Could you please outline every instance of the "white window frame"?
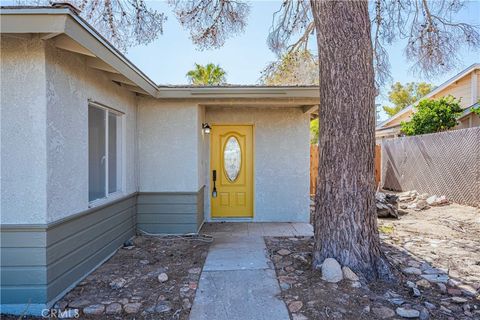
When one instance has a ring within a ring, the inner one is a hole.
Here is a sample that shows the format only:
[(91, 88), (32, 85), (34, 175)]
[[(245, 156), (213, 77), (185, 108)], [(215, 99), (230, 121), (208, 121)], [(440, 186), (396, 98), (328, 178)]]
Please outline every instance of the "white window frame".
[[(106, 112), (105, 123), (105, 149), (105, 187), (106, 195), (105, 197), (89, 201), (89, 208), (98, 206), (110, 202), (123, 196), (126, 189), (126, 185), (125, 181), (126, 173), (125, 161), (126, 155), (126, 132), (125, 128), (126, 122), (124, 112), (117, 110), (95, 101), (89, 100), (88, 104), (88, 108), (93, 107), (104, 110)], [(108, 193), (109, 187), (109, 134), (109, 112), (118, 116), (120, 128), (117, 128), (117, 139), (120, 139), (120, 152), (117, 151), (117, 179), (120, 178), (120, 189), (112, 193)]]

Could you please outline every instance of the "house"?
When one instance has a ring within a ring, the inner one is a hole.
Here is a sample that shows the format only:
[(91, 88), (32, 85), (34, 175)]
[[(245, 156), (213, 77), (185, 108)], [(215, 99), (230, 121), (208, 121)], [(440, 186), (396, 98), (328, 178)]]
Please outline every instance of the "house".
[(254, 221), (309, 222), (309, 119), (319, 103), (319, 87), (225, 86), (221, 87), (158, 86), (82, 19), (67, 5), (55, 7), (3, 7), (1, 11), (1, 206), (1, 313), (36, 314), (49, 307), (104, 261), (136, 233), (165, 234), (196, 233), (205, 221)]
[[(480, 97), (480, 63), (475, 63), (434, 89), (422, 99), (438, 99), (450, 95), (461, 100), (460, 104), (464, 108), (464, 112), (459, 116), (458, 120), (459, 124), (453, 129), (461, 129), (480, 126), (480, 118), (477, 114), (473, 113), (471, 109), (478, 104)], [(415, 105), (419, 102), (417, 102), (402, 110), (390, 118), (378, 124), (376, 128), (376, 139), (379, 140), (401, 136), (401, 122), (408, 121), (414, 112)]]

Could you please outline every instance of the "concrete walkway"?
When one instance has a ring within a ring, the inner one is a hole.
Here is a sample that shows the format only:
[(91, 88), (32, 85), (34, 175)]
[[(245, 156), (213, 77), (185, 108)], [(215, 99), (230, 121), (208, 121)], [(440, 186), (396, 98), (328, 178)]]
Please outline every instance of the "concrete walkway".
[(276, 297), (280, 292), (273, 265), (267, 257), (264, 236), (312, 236), (312, 228), (309, 224), (303, 223), (212, 223), (204, 225), (201, 232), (214, 236), (214, 241), (211, 246), (201, 275), (195, 299), (190, 314), (190, 320), (281, 320), (289, 320), (289, 315), (286, 307), (282, 300)]

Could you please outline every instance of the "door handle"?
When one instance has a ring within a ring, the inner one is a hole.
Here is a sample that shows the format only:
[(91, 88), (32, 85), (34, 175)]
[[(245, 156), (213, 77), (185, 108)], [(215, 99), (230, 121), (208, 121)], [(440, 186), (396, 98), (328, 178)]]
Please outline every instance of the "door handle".
[(216, 182), (216, 172), (217, 174), (216, 170), (213, 170), (212, 175), (213, 184), (212, 197), (215, 198), (217, 197)]

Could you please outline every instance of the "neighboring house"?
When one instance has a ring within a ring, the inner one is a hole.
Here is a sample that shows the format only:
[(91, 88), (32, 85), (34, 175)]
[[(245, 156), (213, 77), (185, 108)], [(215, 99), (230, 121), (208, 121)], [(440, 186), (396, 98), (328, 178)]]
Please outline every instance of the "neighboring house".
[[(471, 111), (471, 107), (477, 105), (480, 98), (480, 63), (476, 63), (459, 73), (436, 88), (421, 99), (436, 99), (450, 95), (461, 100), (461, 106), (465, 109), (458, 119), (459, 123), (454, 129), (461, 129), (480, 126), (480, 117)], [(402, 135), (401, 131), (401, 122), (408, 121), (415, 110), (415, 106), (418, 102), (405, 108), (390, 118), (378, 124), (376, 128), (376, 137), (377, 141), (382, 139), (398, 137)]]
[(224, 87), (158, 86), (129, 61), (71, 9), (65, 7), (3, 7), (1, 13), (1, 206), (1, 312), (18, 313), (39, 314), (42, 308), (49, 307), (110, 256), (136, 233), (175, 234), (196, 233), (204, 221), (255, 221), (309, 222), (309, 120), (319, 101), (319, 87), (228, 86)]

